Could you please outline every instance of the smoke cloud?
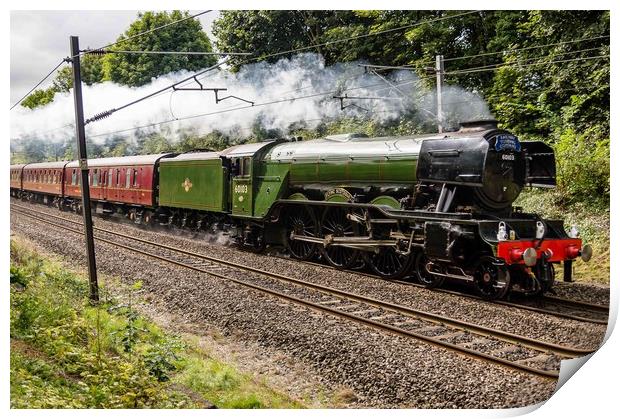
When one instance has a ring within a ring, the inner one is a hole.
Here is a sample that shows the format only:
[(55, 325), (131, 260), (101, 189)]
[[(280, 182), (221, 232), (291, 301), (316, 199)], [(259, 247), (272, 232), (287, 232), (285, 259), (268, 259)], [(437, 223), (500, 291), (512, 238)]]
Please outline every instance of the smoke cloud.
[[(249, 135), (253, 126), (259, 125), (266, 129), (275, 129), (286, 135), (292, 125), (313, 128), (324, 121), (345, 117), (362, 117), (382, 122), (406, 115), (414, 115), (421, 122), (436, 122), (436, 93), (411, 71), (373, 74), (364, 71), (359, 62), (326, 66), (321, 56), (316, 54), (302, 54), (271, 64), (263, 62), (244, 66), (237, 74), (221, 69), (199, 77), (200, 83), (206, 88), (227, 88), (217, 94), (220, 98), (231, 95), (255, 103), (255, 105), (231, 97), (216, 104), (213, 91), (180, 91), (164, 93), (118, 112), (107, 118), (87, 125), (87, 139), (98, 142), (103, 141), (112, 131), (129, 130), (118, 134), (130, 139), (137, 134), (132, 128), (174, 119), (172, 123), (144, 128), (140, 132), (156, 132), (164, 127), (173, 141), (187, 129), (204, 135), (215, 130), (243, 137)], [(55, 101), (44, 107), (33, 110), (17, 107), (11, 114), (11, 138), (35, 137), (51, 142), (63, 142), (74, 136), (74, 128), (54, 129), (74, 122), (74, 113), (72, 93), (56, 94)], [(87, 119), (97, 113), (118, 107), (191, 75), (183, 71), (159, 77), (146, 86), (132, 88), (109, 82), (83, 87), (85, 115)], [(470, 120), (491, 117), (488, 107), (480, 96), (455, 86), (443, 86), (444, 114), (452, 120)], [(197, 82), (191, 81), (182, 86), (189, 88), (198, 87)], [(334, 95), (351, 97), (341, 103)], [(203, 114), (209, 115), (191, 118)]]

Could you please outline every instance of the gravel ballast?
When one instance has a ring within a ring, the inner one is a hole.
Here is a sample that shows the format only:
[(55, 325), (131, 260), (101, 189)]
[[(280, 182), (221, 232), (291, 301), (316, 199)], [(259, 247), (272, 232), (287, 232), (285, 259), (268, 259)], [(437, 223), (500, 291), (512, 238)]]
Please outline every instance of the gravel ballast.
[[(104, 273), (120, 276), (126, 282), (142, 280), (157, 310), (166, 310), (197, 330), (202, 325), (215, 328), (233, 339), (253, 345), (268, 353), (277, 353), (297, 362), (327, 388), (351, 388), (355, 395), (349, 405), (376, 407), (516, 407), (545, 400), (554, 389), (554, 382), (467, 357), (414, 340), (386, 334), (297, 306), (204, 274), (200, 274), (125, 252), (106, 244), (97, 244), (98, 267)], [(553, 342), (589, 348), (595, 347), (604, 334), (604, 326), (558, 319), (545, 315), (483, 303), (479, 301), (388, 282), (356, 274), (338, 273), (328, 269), (241, 251), (233, 248), (182, 237), (169, 236), (156, 232), (139, 230), (131, 226), (96, 219), (96, 225), (217, 257), (331, 286), (463, 320)], [(11, 217), (12, 231), (38, 243), (45, 249), (63, 256), (78, 267), (85, 263), (82, 240), (72, 233), (58, 234), (58, 230), (12, 212)], [(44, 210), (59, 216), (57, 210), (34, 206), (38, 210)], [(78, 221), (78, 216), (62, 214)]]

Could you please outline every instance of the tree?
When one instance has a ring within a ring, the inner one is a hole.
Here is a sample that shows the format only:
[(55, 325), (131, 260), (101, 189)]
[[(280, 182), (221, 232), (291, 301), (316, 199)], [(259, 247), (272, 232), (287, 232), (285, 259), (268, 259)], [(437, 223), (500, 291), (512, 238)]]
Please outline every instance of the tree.
[[(222, 11), (219, 18), (214, 22), (212, 31), (216, 39), (216, 45), (219, 51), (226, 52), (251, 52), (256, 57), (293, 50), (310, 45), (314, 45), (322, 42), (322, 37), (326, 29), (339, 25), (347, 24), (352, 12), (342, 11), (266, 10), (254, 11)], [(235, 71), (244, 62), (245, 58), (232, 56), (229, 62)], [(272, 57), (265, 57), (266, 62), (274, 62), (293, 54), (285, 54)], [(314, 49), (307, 49), (303, 51), (323, 53), (322, 49), (318, 47)]]
[[(173, 22), (189, 16), (188, 12), (172, 11), (174, 12), (147, 12), (140, 14), (138, 19), (130, 25), (129, 29), (116, 40), (121, 43), (108, 48), (112, 51), (130, 50), (141, 51), (186, 51), (211, 52), (212, 48), (210, 42), (199, 21), (194, 19), (187, 20), (136, 38), (130, 38), (135, 35)], [(148, 83), (155, 77), (172, 72), (183, 70), (195, 71), (213, 65), (216, 61), (213, 56), (197, 55), (171, 55), (131, 54), (120, 53), (116, 54), (106, 54), (102, 59), (102, 66), (101, 70), (104, 80), (110, 80), (127, 86), (140, 86)], [(93, 73), (97, 74), (98, 69), (94, 60), (92, 64)]]
[(47, 89), (37, 89), (32, 93), (28, 96), (21, 102), (21, 106), (31, 109), (47, 105), (47, 104), (52, 102), (56, 93), (55, 88), (51, 87)]
[[(180, 55), (120, 54), (95, 55), (93, 54), (83, 54), (80, 58), (82, 81), (89, 86), (109, 80), (125, 85), (138, 86), (149, 83), (154, 77), (180, 70), (198, 70), (213, 65), (216, 61), (213, 56)], [(210, 42), (199, 21), (191, 19), (122, 43), (110, 48), (110, 50), (167, 51), (194, 51), (211, 52), (212, 48)], [(32, 109), (52, 102), (56, 92), (68, 92), (73, 86), (72, 68), (68, 66), (59, 69), (50, 88), (36, 90), (22, 102), (22, 106)], [(138, 15), (138, 18), (117, 41), (123, 40), (135, 35), (189, 16), (187, 12), (174, 11), (170, 13), (164, 12), (148, 12)]]

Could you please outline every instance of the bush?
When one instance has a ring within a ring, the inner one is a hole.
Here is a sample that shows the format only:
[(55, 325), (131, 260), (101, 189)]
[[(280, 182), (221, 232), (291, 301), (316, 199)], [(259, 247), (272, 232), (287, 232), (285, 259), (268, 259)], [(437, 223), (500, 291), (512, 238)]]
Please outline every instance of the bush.
[(610, 199), (610, 143), (609, 139), (599, 140), (593, 140), (581, 135), (577, 135), (573, 130), (566, 130), (560, 136), (559, 140), (555, 145), (557, 168), (557, 174), (558, 190), (567, 204), (571, 204), (579, 201), (588, 203), (598, 207), (608, 206)]

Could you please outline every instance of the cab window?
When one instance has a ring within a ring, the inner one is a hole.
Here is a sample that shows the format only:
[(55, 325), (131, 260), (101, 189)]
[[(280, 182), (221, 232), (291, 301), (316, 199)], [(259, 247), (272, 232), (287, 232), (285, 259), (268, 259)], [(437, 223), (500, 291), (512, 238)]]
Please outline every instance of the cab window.
[(249, 157), (245, 157), (242, 159), (240, 171), (240, 176), (248, 176), (250, 175), (251, 167), (251, 158)]

